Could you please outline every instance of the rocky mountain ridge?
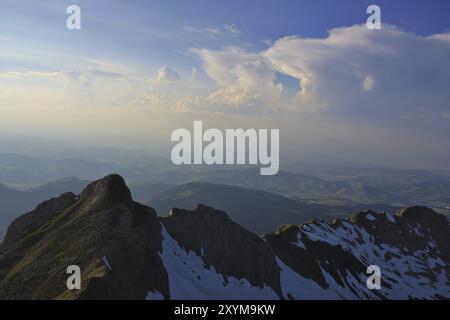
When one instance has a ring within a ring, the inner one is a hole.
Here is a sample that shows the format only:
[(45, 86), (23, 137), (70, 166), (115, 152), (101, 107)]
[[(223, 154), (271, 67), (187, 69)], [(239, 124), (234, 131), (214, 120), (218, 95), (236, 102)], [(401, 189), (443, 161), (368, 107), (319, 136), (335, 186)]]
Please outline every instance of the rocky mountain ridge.
[[(283, 226), (276, 232), (260, 238), (233, 222), (225, 212), (202, 205), (193, 210), (173, 209), (168, 217), (158, 217), (153, 209), (133, 201), (124, 180), (119, 175), (111, 175), (87, 185), (79, 196), (67, 193), (40, 204), (35, 210), (18, 218), (10, 225), (4, 242), (0, 247), (0, 299), (414, 299), (450, 299), (450, 228), (447, 219), (434, 211), (423, 207), (414, 207), (402, 210), (395, 215), (370, 211), (360, 213), (350, 218)], [(70, 291), (66, 286), (67, 275), (66, 270), (69, 265), (78, 265), (81, 269), (82, 289)], [(381, 270), (382, 284), (380, 290), (369, 290), (366, 285), (368, 265), (378, 265)]]

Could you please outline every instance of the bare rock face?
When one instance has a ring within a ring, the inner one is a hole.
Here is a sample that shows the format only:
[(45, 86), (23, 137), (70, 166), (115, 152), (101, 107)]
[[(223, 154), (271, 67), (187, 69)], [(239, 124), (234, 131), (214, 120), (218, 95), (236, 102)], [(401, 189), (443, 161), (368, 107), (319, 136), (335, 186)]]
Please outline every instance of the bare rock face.
[[(90, 184), (81, 194), (79, 198), (69, 197), (44, 203), (34, 211), (24, 216), (11, 225), (7, 240), (0, 248), (0, 299), (144, 299), (148, 290), (157, 290), (168, 297), (167, 278), (158, 253), (161, 249), (161, 229), (154, 210), (132, 201), (129, 191), (121, 177), (115, 174)], [(66, 286), (66, 270), (69, 265), (78, 265), (82, 271), (82, 290), (69, 291)], [(40, 217), (39, 223), (30, 223), (36, 216)]]
[(178, 244), (186, 250), (191, 250), (201, 257), (207, 267), (213, 267), (219, 273), (225, 276), (232, 276), (239, 279), (246, 279), (255, 287), (269, 286), (277, 293), (281, 295), (279, 280), (279, 270), (272, 249), (261, 239), (243, 228), (231, 220), (225, 212), (199, 204), (194, 211), (178, 209), (172, 209), (169, 217), (159, 218), (171, 236), (178, 241)]
[(111, 175), (107, 176), (102, 179), (90, 184), (84, 189), (80, 195), (80, 197), (83, 201), (89, 199), (91, 205), (102, 206), (109, 206), (114, 204), (131, 202), (132, 200), (131, 193), (122, 177), (116, 174)]

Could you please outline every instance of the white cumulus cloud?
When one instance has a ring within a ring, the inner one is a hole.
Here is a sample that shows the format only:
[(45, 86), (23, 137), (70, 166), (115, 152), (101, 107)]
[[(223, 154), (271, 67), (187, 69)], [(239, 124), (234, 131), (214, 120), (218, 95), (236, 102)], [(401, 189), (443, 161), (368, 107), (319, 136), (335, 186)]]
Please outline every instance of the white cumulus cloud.
[(158, 81), (165, 82), (173, 82), (179, 80), (181, 77), (178, 72), (174, 70), (169, 67), (166, 66), (159, 69), (158, 70), (158, 75), (157, 77)]
[[(198, 96), (181, 99), (178, 104), (178, 110), (183, 111), (255, 112), (268, 113), (282, 110), (370, 116), (381, 116), (398, 117), (416, 110), (427, 110), (431, 113), (440, 115), (449, 111), (450, 92), (449, 88), (450, 81), (450, 35), (445, 33), (426, 37), (406, 32), (394, 26), (384, 25), (382, 30), (368, 30), (364, 24), (332, 29), (326, 38), (306, 38), (298, 36), (283, 37), (271, 44), (267, 50), (253, 52), (240, 48), (227, 48), (220, 50), (198, 49), (192, 50), (202, 59), (205, 72), (217, 84), (217, 89), (206, 96)], [(298, 81), (298, 87), (293, 98), (286, 100), (282, 93), (287, 89), (277, 78), (278, 73), (285, 75)]]
[(237, 48), (229, 48), (219, 52), (205, 49), (193, 51), (201, 57), (204, 63), (204, 68), (209, 77), (220, 87), (207, 96), (201, 97), (187, 97), (180, 100), (177, 106), (177, 111), (202, 111), (255, 113), (267, 108), (272, 109), (267, 111), (275, 111), (274, 107), (278, 102), (283, 89), (281, 84), (275, 82), (275, 71), (271, 66), (270, 62), (265, 57), (258, 53), (253, 53)]

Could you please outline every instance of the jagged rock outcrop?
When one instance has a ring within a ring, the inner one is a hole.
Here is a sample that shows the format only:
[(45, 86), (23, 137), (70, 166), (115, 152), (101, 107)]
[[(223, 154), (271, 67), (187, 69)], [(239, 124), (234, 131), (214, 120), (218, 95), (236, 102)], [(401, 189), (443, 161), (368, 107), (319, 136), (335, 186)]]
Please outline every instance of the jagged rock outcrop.
[[(430, 209), (422, 207), (413, 207), (401, 210), (395, 215), (370, 211), (358, 213), (350, 218), (283, 226), (277, 232), (261, 238), (253, 234), (231, 220), (225, 212), (201, 205), (194, 210), (172, 209), (169, 217), (157, 217), (155, 211), (134, 201), (123, 179), (117, 175), (110, 175), (87, 186), (79, 196), (68, 193), (40, 204), (35, 210), (16, 219), (9, 228), (4, 242), (0, 246), (0, 299), (296, 299), (450, 299), (450, 227), (446, 218)], [(69, 291), (66, 286), (66, 268), (70, 265), (79, 265), (82, 271), (82, 289)], [(366, 285), (368, 265), (378, 265), (381, 271), (382, 281), (381, 290), (370, 290)]]
[(251, 285), (262, 288), (267, 285), (281, 296), (281, 289), (279, 283), (279, 269), (273, 252), (270, 246), (255, 235), (246, 230), (231, 220), (225, 212), (199, 204), (194, 211), (189, 211), (175, 208), (171, 210), (170, 215), (160, 219), (168, 232), (178, 243), (184, 249), (192, 252), (201, 257), (207, 268), (211, 266), (219, 273), (223, 275), (225, 284), (228, 282), (227, 277), (232, 276), (238, 279), (246, 279)]
[[(42, 204), (34, 211), (18, 219), (11, 225), (6, 241), (0, 248), (0, 299), (114, 299), (118, 298), (131, 299), (143, 299), (149, 290), (157, 290), (168, 298), (167, 277), (158, 253), (161, 249), (161, 228), (153, 209), (144, 206), (133, 201), (123, 179), (117, 175), (111, 175), (92, 183), (81, 193), (80, 197), (66, 202), (61, 199)], [(66, 286), (66, 270), (69, 265), (79, 265), (82, 271), (82, 289), (70, 291)], [(33, 224), (24, 221), (31, 218), (40, 222)]]

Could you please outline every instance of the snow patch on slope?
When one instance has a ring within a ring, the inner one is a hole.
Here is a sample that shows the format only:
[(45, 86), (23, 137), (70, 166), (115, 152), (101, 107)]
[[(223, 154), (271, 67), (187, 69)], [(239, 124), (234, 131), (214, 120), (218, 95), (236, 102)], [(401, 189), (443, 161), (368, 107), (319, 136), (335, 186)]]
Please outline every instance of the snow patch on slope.
[(386, 217), (388, 221), (392, 223), (396, 223), (394, 216), (388, 213), (386, 213)]
[[(449, 279), (443, 261), (439, 258), (433, 257), (436, 253), (434, 249), (435, 245), (431, 240), (427, 247), (422, 250), (411, 251), (388, 244), (375, 242), (374, 237), (367, 232), (365, 228), (345, 221), (339, 227), (333, 226), (327, 223), (319, 223), (304, 225), (300, 231), (303, 235), (296, 238), (301, 239), (306, 236), (310, 241), (319, 241), (334, 246), (339, 246), (344, 250), (350, 253), (365, 265), (378, 265), (381, 269), (383, 285), (380, 293), (391, 299), (428, 299), (438, 295), (450, 297)], [(362, 298), (374, 293), (365, 289), (364, 274), (360, 279), (356, 279), (348, 272), (345, 283), (355, 289)], [(419, 226), (410, 227), (412, 233), (424, 238)], [(334, 282), (333, 278), (323, 273), (331, 287), (330, 281)], [(430, 271), (436, 276), (430, 276)]]
[(280, 268), (280, 281), (283, 297), (287, 299), (293, 298), (297, 300), (325, 300), (348, 299), (359, 299), (352, 292), (338, 285), (331, 276), (326, 273), (323, 273), (329, 285), (329, 288), (323, 288), (314, 281), (301, 276), (284, 263), (277, 257), (277, 263)]
[(218, 299), (229, 300), (234, 300), (255, 299), (259, 300), (278, 299), (277, 295), (272, 288), (266, 286), (262, 288), (252, 286), (246, 279), (238, 279), (230, 276), (226, 278), (215, 270), (213, 266), (208, 269), (201, 258), (191, 251), (187, 252), (182, 248), (178, 244), (169, 234), (162, 224), (162, 251), (160, 255), (169, 278), (169, 287), (171, 299), (179, 300), (183, 299), (206, 300), (214, 300)]

